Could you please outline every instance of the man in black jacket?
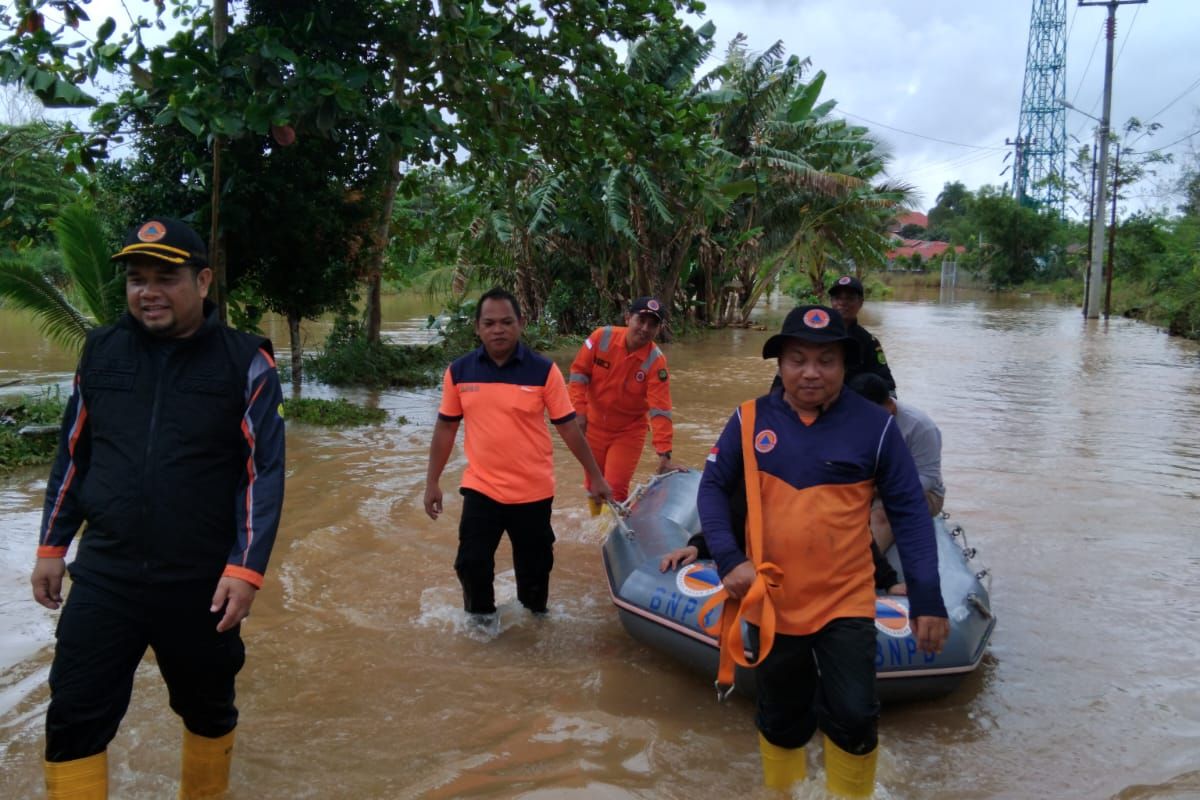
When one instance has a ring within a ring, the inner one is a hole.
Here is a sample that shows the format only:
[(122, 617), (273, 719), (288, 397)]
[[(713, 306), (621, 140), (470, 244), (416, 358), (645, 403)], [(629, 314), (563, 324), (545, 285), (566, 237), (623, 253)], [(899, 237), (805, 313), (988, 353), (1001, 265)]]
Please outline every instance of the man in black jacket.
[(858, 343), (858, 359), (847, 358), (845, 380), (847, 385), (858, 375), (864, 373), (874, 373), (886, 382), (890, 393), (895, 397), (896, 385), (879, 340), (858, 323), (858, 314), (863, 305), (865, 295), (861, 281), (853, 276), (845, 275), (838, 278), (829, 290), (830, 305), (841, 313), (847, 327), (847, 334)]
[(159, 216), (134, 229), (113, 259), (125, 265), (128, 312), (115, 324), (89, 332), (64, 416), (58, 454), (49, 479), (32, 585), (35, 600), (52, 610), (61, 606), (66, 551), (82, 524), (87, 526), (70, 567), (71, 589), (58, 624), (46, 724), (46, 782), (50, 798), (104, 798), (108, 789), (106, 751), (129, 704), (135, 671), (147, 647), (153, 648), (174, 710), (184, 721), (181, 798), (218, 796), (227, 788), (235, 725), (234, 680), (245, 659), (240, 627), (261, 585), (279, 522), (284, 480), (284, 437), (280, 387), (269, 340), (225, 328), (206, 297), (213, 277), (203, 240), (183, 222)]

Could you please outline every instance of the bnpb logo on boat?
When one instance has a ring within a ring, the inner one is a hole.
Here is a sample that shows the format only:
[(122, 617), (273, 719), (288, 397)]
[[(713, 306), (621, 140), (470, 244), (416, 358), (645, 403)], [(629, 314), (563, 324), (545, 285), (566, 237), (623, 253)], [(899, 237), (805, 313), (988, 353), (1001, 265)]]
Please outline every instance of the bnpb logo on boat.
[(875, 623), (877, 630), (888, 636), (899, 638), (907, 637), (911, 632), (908, 608), (890, 597), (877, 597)]
[(683, 594), (690, 597), (704, 597), (713, 594), (721, 588), (721, 582), (715, 566), (710, 562), (705, 563), (693, 563), (679, 570), (676, 574), (676, 587)]

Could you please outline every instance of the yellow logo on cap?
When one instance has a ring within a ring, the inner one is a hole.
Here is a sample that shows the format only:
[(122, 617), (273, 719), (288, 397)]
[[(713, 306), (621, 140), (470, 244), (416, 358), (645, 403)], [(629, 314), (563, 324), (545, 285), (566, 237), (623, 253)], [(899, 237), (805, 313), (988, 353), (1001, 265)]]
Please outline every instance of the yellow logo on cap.
[(156, 242), (164, 238), (167, 232), (166, 227), (162, 222), (152, 220), (142, 225), (137, 232), (137, 237), (140, 241), (147, 242)]

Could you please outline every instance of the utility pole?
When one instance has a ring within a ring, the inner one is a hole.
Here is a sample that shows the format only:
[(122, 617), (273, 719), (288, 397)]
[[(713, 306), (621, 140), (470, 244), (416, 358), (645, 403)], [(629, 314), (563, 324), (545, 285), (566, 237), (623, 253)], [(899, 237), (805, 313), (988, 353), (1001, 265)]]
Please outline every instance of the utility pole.
[(1104, 316), (1106, 320), (1109, 318), (1111, 309), (1111, 297), (1114, 267), (1114, 256), (1116, 236), (1117, 216), (1117, 206), (1119, 179), (1120, 143), (1116, 144), (1113, 177), (1113, 189), (1111, 203), (1111, 220), (1108, 237), (1108, 247), (1106, 269), (1106, 283), (1104, 309)]
[[(1089, 198), (1089, 210), (1088, 215), (1089, 223), (1088, 244), (1090, 248), (1093, 238), (1095, 213), (1097, 161), (1093, 156), (1092, 161)], [(1087, 318), (1088, 300), (1091, 272), (1091, 256), (1089, 252), (1088, 268), (1084, 276), (1085, 283), (1083, 304), (1083, 315)]]
[(1103, 105), (1099, 135), (1099, 154), (1097, 196), (1094, 211), (1093, 238), (1091, 245), (1092, 256), (1087, 289), (1086, 319), (1098, 319), (1100, 315), (1100, 294), (1103, 278), (1105, 244), (1104, 240), (1105, 226), (1105, 196), (1107, 176), (1112, 94), (1112, 80), (1117, 6), (1127, 4), (1144, 4), (1149, 0), (1107, 0), (1088, 2), (1084, 0), (1078, 0), (1078, 6), (1105, 6), (1107, 10), (1105, 34), (1106, 38), (1106, 54)]
[(1014, 146), (1015, 155), (1013, 167), (1013, 179), (1012, 183), (1013, 197), (1018, 204), (1022, 204), (1022, 196), (1027, 185), (1027, 170), (1025, 150), (1036, 142), (1034, 140), (1018, 136), (1015, 140), (1006, 139), (1004, 144)]

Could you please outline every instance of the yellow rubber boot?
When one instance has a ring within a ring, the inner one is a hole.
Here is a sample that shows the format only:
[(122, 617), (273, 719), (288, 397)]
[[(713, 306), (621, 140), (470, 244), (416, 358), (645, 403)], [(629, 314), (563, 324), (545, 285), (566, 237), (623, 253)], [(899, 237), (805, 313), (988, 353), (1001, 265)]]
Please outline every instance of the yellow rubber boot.
[(763, 768), (764, 783), (766, 787), (784, 791), (790, 790), (793, 785), (803, 780), (806, 776), (806, 754), (804, 748), (785, 748), (777, 746), (767, 741), (760, 732), (759, 742)]
[(107, 752), (101, 752), (91, 756), (64, 762), (44, 762), (44, 770), (48, 800), (106, 800), (108, 784)]
[(875, 777), (878, 747), (865, 755), (853, 755), (840, 748), (826, 735), (824, 741), (824, 754), (827, 790), (836, 795), (851, 798), (870, 798), (874, 792)]
[(593, 517), (598, 516), (601, 514), (605, 507), (601, 502), (590, 497), (588, 497), (587, 502), (590, 513)]
[(223, 796), (228, 787), (232, 753), (235, 731), (231, 731), (220, 738), (210, 738), (197, 735), (184, 729), (181, 782), (178, 800), (198, 800), (202, 798), (214, 798)]

